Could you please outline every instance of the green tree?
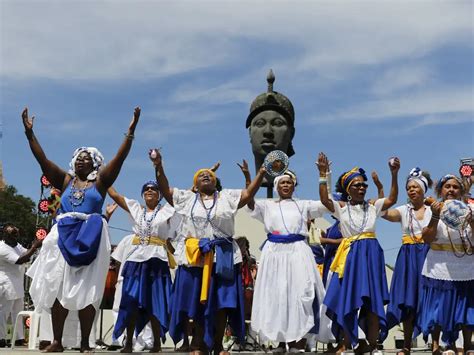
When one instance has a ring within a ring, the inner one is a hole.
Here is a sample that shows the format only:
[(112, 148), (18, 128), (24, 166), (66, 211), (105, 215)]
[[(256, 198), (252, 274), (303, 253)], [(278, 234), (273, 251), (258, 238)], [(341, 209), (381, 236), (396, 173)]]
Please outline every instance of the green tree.
[(20, 229), (20, 236), (19, 241), (23, 246), (28, 247), (30, 246), (35, 237), (36, 227), (36, 203), (28, 197), (18, 194), (16, 189), (13, 185), (8, 185), (2, 190), (0, 190), (0, 224), (11, 223)]

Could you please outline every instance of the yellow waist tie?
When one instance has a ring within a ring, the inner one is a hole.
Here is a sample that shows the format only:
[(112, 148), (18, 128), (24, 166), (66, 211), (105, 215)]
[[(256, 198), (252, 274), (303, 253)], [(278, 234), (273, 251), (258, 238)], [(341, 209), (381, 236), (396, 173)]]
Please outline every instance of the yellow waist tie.
[(375, 239), (375, 233), (371, 232), (363, 233), (358, 235), (349, 237), (343, 239), (339, 246), (337, 250), (333, 261), (330, 267), (330, 270), (339, 274), (339, 278), (343, 278), (347, 256), (350, 250), (351, 244), (357, 240), (368, 239)]
[(403, 235), (402, 239), (402, 243), (403, 245), (408, 244), (423, 244), (424, 242), (424, 241), (421, 235), (412, 236), (410, 235)]
[(459, 244), (453, 244), (455, 245), (447, 244), (441, 244), (433, 243), (429, 245), (431, 249), (437, 251), (443, 251), (460, 252), (464, 252), (464, 248), (463, 245)]
[(148, 236), (142, 239), (141, 241), (140, 236), (136, 235), (132, 238), (132, 245), (139, 245), (143, 243), (145, 245), (163, 246), (167, 252), (168, 260), (170, 268), (174, 269), (177, 265), (173, 254), (168, 248), (168, 246), (167, 241), (162, 239), (157, 236)]
[(199, 238), (187, 238), (185, 243), (185, 247), (186, 257), (190, 265), (193, 266), (199, 265), (200, 262), (203, 256), (204, 257), (204, 261), (202, 281), (200, 298), (200, 302), (203, 303), (207, 302), (213, 264), (214, 258), (214, 252), (212, 251), (202, 254), (199, 248)]

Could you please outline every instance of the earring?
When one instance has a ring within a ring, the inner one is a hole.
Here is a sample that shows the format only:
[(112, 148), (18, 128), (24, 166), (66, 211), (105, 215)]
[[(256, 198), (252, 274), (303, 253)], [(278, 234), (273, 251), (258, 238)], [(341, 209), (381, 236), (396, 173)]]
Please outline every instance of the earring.
[(348, 202), (349, 201), (353, 200), (352, 199), (352, 198), (349, 194), (347, 197)]

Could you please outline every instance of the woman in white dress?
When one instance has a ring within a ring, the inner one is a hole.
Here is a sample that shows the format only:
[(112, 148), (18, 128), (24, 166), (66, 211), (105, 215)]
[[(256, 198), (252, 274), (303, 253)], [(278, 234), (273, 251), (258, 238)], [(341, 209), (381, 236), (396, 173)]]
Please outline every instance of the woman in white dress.
[(278, 347), (274, 352), (285, 352), (285, 343), (289, 343), (290, 351), (304, 350), (297, 342), (303, 338), (308, 332), (318, 333), (319, 327), (319, 310), (324, 298), (324, 287), (312, 251), (308, 244), (308, 234), (307, 221), (320, 216), (328, 210), (319, 201), (299, 200), (293, 198), (294, 189), (297, 183), (295, 174), (289, 171), (273, 180), (279, 199), (262, 199), (248, 205), (252, 217), (264, 223), (267, 239), (263, 245), (253, 302), (251, 320), (252, 329), (258, 334), (261, 341), (275, 341), (280, 343)]
[(143, 186), (141, 193), (146, 205), (142, 206), (139, 201), (127, 198), (119, 194), (113, 187), (109, 188), (108, 193), (117, 204), (129, 214), (134, 234), (130, 240), (129, 250), (123, 261), (125, 263), (121, 272), (123, 278), (121, 299), (117, 321), (114, 330), (114, 338), (118, 339), (125, 329), (127, 330), (126, 342), (122, 352), (132, 352), (133, 330), (139, 335), (150, 320), (153, 335), (154, 345), (150, 352), (161, 352), (160, 338), (164, 338), (169, 326), (168, 306), (172, 284), (169, 263), (174, 267), (175, 263), (172, 254), (169, 250), (167, 242), (171, 237), (176, 227), (173, 222), (174, 208), (168, 204), (160, 205), (161, 195), (156, 181), (148, 181)]
[[(459, 336), (460, 329), (463, 333), (464, 343), (464, 351), (473, 350), (471, 338), (474, 327), (474, 241), (473, 233), (474, 221), (472, 214), (473, 206), (469, 205), (471, 210), (470, 221), (460, 230), (456, 230), (446, 225), (440, 218), (442, 202), (434, 202), (431, 206), (432, 215), (428, 225), (423, 231), (422, 235), (425, 242), (431, 245), (426, 257), (422, 272), (422, 284), (419, 321), (425, 339), (431, 334), (433, 341), (433, 354), (442, 354), (438, 340), (442, 330), (442, 339), (450, 348), (455, 349), (455, 343)], [(445, 204), (449, 200), (461, 200), (465, 191), (465, 186), (460, 178), (450, 174), (443, 177), (436, 186), (436, 192)]]
[(103, 167), (103, 157), (97, 149), (90, 147), (81, 147), (74, 152), (68, 173), (47, 158), (43, 150), (33, 132), (33, 118), (28, 117), (28, 109), (23, 110), (22, 117), (26, 136), (33, 154), (41, 167), (43, 173), (54, 187), (62, 191), (61, 204), (57, 218), (58, 223), (54, 225), (45, 239), (39, 255), (26, 274), (32, 278), (29, 292), (38, 311), (51, 308), (54, 340), (44, 351), (49, 352), (60, 352), (64, 350), (62, 343), (64, 324), (69, 311), (78, 311), (81, 328), (81, 352), (90, 351), (89, 338), (94, 318), (102, 298), (110, 259), (110, 243), (106, 219), (101, 216), (103, 204), (107, 190), (116, 179), (131, 147), (134, 136), (134, 132), (140, 116), (140, 108), (137, 107), (124, 139), (116, 155), (107, 165)]
[(234, 332), (242, 343), (245, 335), (244, 304), (241, 271), (242, 256), (239, 247), (233, 238), (234, 232), (234, 220), (238, 209), (246, 205), (253, 197), (260, 186), (266, 171), (262, 167), (256, 177), (246, 189), (240, 190), (225, 189), (217, 192), (215, 172), (210, 169), (199, 169), (194, 176), (192, 190), (182, 190), (170, 187), (163, 169), (160, 152), (154, 149), (156, 154), (150, 156), (155, 167), (158, 184), (163, 196), (175, 209), (182, 219), (179, 234), (185, 237), (186, 262), (177, 269), (170, 308), (171, 312), (170, 334), (176, 344), (184, 338), (187, 319), (193, 319), (195, 331), (191, 345), (192, 353), (197, 355), (207, 351), (223, 354), (222, 339), (227, 318)]

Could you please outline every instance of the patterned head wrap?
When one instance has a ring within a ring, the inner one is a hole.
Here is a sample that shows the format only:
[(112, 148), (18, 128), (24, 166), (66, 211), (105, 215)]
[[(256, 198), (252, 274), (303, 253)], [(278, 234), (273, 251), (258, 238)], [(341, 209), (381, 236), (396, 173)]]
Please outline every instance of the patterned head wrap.
[(411, 170), (407, 178), (406, 182), (406, 186), (407, 188), (409, 182), (412, 181), (416, 182), (422, 189), (425, 194), (429, 187), (429, 183), (426, 177), (422, 175), (422, 172), (419, 167), (416, 167)]
[(367, 181), (367, 177), (364, 169), (356, 167), (354, 167), (354, 168), (344, 174), (341, 178), (341, 184), (345, 192), (348, 193), (350, 187), (353, 181), (356, 177), (362, 177), (364, 181)]
[(150, 181), (145, 182), (142, 187), (141, 192), (142, 197), (145, 191), (148, 186), (153, 186), (158, 192), (161, 195), (159, 192), (159, 187), (157, 181), (153, 180), (148, 180)]
[(465, 191), (465, 187), (462, 180), (458, 177), (454, 175), (450, 174), (446, 174), (448, 175), (443, 176), (438, 182), (436, 186), (436, 190), (439, 195), (443, 186), (447, 181), (452, 179), (456, 180), (459, 184), (461, 188), (461, 192), (463, 195)]
[(197, 187), (197, 183), (198, 177), (201, 173), (206, 172), (208, 172), (210, 175), (211, 179), (213, 179), (215, 184), (217, 179), (216, 176), (215, 172), (210, 169), (206, 168), (204, 168), (196, 171), (193, 178), (193, 188), (195, 188)]
[(87, 180), (92, 181), (97, 179), (98, 172), (101, 167), (104, 163), (104, 157), (97, 148), (93, 147), (80, 147), (75, 150), (71, 161), (69, 165), (71, 169), (67, 172), (72, 176), (75, 177), (75, 163), (79, 155), (83, 152), (87, 152), (90, 156), (93, 162), (93, 171), (87, 176)]
[(295, 187), (297, 186), (297, 179), (296, 174), (289, 170), (286, 170), (282, 175), (278, 176), (274, 179), (274, 191), (276, 195), (278, 193), (277, 188), (280, 181), (281, 180), (286, 177), (288, 177), (292, 180)]

